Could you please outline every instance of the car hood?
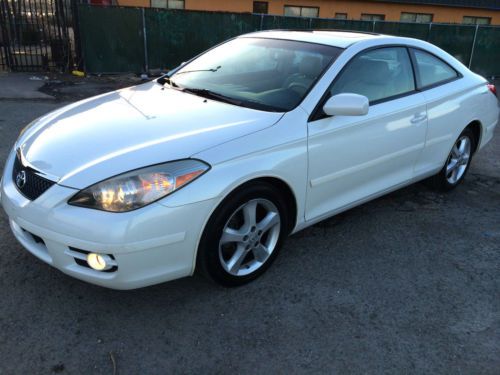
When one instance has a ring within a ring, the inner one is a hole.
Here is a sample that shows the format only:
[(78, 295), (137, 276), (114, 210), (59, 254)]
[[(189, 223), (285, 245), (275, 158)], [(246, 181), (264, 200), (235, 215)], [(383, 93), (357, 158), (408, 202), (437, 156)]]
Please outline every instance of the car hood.
[(29, 165), (65, 186), (81, 189), (109, 177), (145, 166), (189, 157), (194, 154), (227, 141), (258, 131), (277, 122), (283, 114), (255, 110), (207, 99), (170, 88), (164, 88), (154, 81), (145, 84), (105, 94), (69, 105), (53, 112), (37, 120), (23, 132), (16, 145), (20, 149), (24, 159)]

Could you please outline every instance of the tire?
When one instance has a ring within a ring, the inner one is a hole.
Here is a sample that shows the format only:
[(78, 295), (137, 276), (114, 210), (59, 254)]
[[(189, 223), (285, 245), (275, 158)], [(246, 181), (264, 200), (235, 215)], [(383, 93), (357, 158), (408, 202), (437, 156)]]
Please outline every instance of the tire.
[(260, 183), (245, 186), (235, 191), (222, 202), (212, 215), (207, 224), (199, 244), (197, 260), (197, 270), (220, 285), (231, 287), (243, 285), (255, 279), (267, 270), (277, 256), (289, 231), (289, 224), (287, 205), (281, 194), (271, 185), (267, 183)]
[(454, 144), (453, 147), (448, 156), (445, 164), (439, 173), (429, 179), (431, 186), (442, 191), (450, 191), (459, 185), (464, 179), (472, 161), (473, 151), (475, 148), (476, 142), (474, 134), (471, 129), (466, 128), (460, 135)]

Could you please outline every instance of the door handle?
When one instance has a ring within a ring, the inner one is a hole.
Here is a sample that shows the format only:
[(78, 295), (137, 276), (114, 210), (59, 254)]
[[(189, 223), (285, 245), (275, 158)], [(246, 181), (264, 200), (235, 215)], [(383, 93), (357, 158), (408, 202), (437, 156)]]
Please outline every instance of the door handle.
[(414, 124), (422, 122), (426, 120), (427, 118), (427, 117), (426, 113), (422, 113), (414, 115), (414, 117), (410, 120), (412, 124)]

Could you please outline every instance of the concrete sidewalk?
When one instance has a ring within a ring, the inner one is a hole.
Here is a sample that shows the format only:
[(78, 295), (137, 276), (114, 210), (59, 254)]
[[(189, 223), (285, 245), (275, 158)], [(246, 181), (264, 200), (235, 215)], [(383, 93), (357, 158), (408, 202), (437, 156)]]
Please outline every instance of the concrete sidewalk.
[(30, 73), (16, 73), (0, 72), (0, 100), (5, 99), (56, 99), (52, 96), (41, 92), (38, 90), (49, 80), (44, 74)]
[(80, 100), (86, 98), (122, 88), (139, 84), (145, 81), (133, 74), (75, 77), (70, 74), (34, 72), (32, 73), (22, 73), (0, 72), (0, 100), (37, 100), (41, 99), (54, 100), (63, 102)]

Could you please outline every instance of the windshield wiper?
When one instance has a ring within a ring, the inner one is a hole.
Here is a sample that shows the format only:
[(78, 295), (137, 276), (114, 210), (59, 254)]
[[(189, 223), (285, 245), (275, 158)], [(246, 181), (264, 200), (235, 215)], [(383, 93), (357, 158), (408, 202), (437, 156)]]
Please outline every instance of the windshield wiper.
[(220, 65), (214, 68), (206, 69), (202, 69), (192, 70), (182, 71), (178, 73), (175, 73), (175, 75), (180, 75), (188, 73), (197, 72), (217, 72), (221, 67)]
[[(173, 82), (170, 76), (166, 75), (163, 76), (157, 79), (157, 82), (162, 85), (165, 85), (165, 83), (169, 84), (171, 86), (176, 88), (180, 88), (179, 84), (178, 86), (174, 81)], [(192, 70), (175, 73), (175, 75), (179, 75), (188, 73), (197, 72), (214, 72), (218, 71), (221, 67), (220, 65), (215, 68), (207, 69)]]
[(217, 100), (223, 102), (240, 106), (242, 106), (243, 102), (239, 100), (232, 98), (229, 97), (219, 93), (217, 93), (207, 89), (195, 88), (189, 88), (185, 87), (181, 89), (184, 92), (188, 92), (205, 98)]

